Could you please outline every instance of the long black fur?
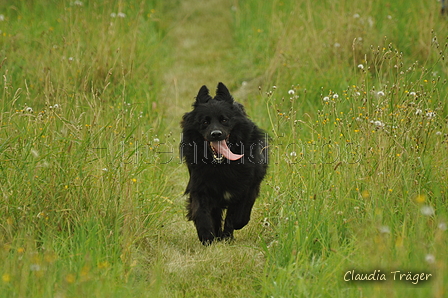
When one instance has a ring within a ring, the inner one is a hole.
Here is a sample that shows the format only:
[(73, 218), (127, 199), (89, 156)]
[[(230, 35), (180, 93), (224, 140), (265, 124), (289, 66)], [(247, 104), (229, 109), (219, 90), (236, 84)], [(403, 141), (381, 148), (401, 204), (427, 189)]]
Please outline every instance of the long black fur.
[[(188, 219), (193, 221), (196, 227), (199, 240), (205, 245), (211, 244), (214, 240), (233, 239), (233, 231), (243, 228), (249, 221), (252, 208), (259, 193), (261, 183), (266, 173), (268, 162), (267, 141), (266, 134), (249, 119), (242, 105), (234, 101), (227, 88), (224, 84), (219, 82), (215, 98), (211, 97), (206, 86), (200, 88), (191, 112), (185, 114), (181, 123), (183, 129), (182, 140), (180, 144), (180, 154), (188, 167), (190, 178), (185, 192), (188, 196)], [(210, 141), (227, 140), (228, 146), (234, 154), (245, 154), (239, 160), (217, 159), (210, 146)], [(223, 223), (223, 209), (227, 209), (225, 219)]]

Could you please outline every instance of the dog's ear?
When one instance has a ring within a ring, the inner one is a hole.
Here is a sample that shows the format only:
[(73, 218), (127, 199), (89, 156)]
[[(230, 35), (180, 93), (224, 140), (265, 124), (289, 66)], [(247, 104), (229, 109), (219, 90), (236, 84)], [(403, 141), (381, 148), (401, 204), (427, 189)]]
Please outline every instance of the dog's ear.
[(195, 106), (196, 104), (205, 103), (206, 103), (213, 98), (209, 95), (209, 91), (208, 89), (204, 84), (200, 89), (196, 98)]
[(233, 103), (233, 98), (230, 93), (227, 87), (221, 82), (220, 81), (217, 87), (216, 96), (215, 98), (219, 100), (223, 100), (229, 102), (229, 103)]

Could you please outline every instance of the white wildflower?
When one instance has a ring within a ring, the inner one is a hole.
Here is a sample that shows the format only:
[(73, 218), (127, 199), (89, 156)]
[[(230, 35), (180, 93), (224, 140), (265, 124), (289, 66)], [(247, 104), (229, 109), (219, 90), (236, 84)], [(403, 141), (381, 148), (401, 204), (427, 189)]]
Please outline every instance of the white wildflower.
[(262, 223), (263, 227), (269, 227), (270, 225), (270, 221), (269, 223), (268, 218), (264, 218)]
[(429, 119), (431, 119), (435, 118), (436, 114), (436, 113), (431, 111), (426, 113), (426, 117)]
[(385, 95), (386, 94), (382, 91), (378, 91), (377, 94), (377, 96), (381, 97)]
[(443, 231), (446, 231), (447, 229), (447, 224), (445, 222), (441, 222), (438, 224), (438, 228)]
[(116, 18), (117, 14), (115, 13), (111, 13), (110, 16), (112, 18)]
[(416, 113), (416, 115), (420, 115), (424, 112), (420, 109), (416, 109), (415, 115)]
[(126, 16), (127, 15), (121, 12), (120, 11), (117, 15), (117, 17), (121, 18), (125, 18)]
[(39, 271), (41, 270), (41, 266), (38, 264), (31, 264), (30, 267), (30, 271)]
[(380, 128), (385, 126), (386, 125), (382, 122), (378, 120), (377, 120), (373, 122), (374, 125)]
[(425, 257), (425, 261), (430, 264), (436, 263), (435, 262), (435, 256), (431, 254), (427, 254)]
[(420, 210), (423, 215), (428, 216), (433, 216), (435, 213), (435, 211), (433, 207), (428, 205), (426, 205), (422, 207), (421, 210)]
[(362, 70), (364, 69), (364, 65), (363, 64), (359, 64), (357, 67)]
[(323, 99), (324, 102), (327, 102), (331, 99), (327, 96), (325, 96)]
[(292, 89), (288, 91), (289, 96), (290, 95), (294, 95), (295, 93), (296, 92)]
[(339, 95), (338, 94), (334, 94), (333, 97), (333, 99), (338, 99), (339, 97)]
[(383, 225), (378, 228), (378, 229), (380, 233), (385, 234), (390, 234), (390, 228), (388, 226), (384, 225)]

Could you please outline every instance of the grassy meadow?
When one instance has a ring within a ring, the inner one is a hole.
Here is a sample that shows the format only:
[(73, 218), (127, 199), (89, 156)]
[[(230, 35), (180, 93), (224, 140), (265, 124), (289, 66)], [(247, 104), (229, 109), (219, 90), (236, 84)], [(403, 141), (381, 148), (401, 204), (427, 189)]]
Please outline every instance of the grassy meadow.
[[(102, 1), (0, 1), (0, 71), (2, 84), (0, 110), (0, 297), (411, 297), (448, 297), (448, 85), (448, 18), (441, 15), (438, 1), (360, 1), (332, 0), (318, 1), (194, 0)], [(244, 104), (250, 117), (270, 135), (270, 167), (248, 226), (235, 233), (235, 241), (203, 247), (197, 239), (194, 225), (186, 220), (184, 191), (189, 173), (178, 157), (181, 115), (190, 110), (195, 94), (204, 83), (212, 90), (220, 80), (228, 86), (236, 100)], [(353, 281), (362, 275), (381, 280), (381, 273), (386, 281)]]

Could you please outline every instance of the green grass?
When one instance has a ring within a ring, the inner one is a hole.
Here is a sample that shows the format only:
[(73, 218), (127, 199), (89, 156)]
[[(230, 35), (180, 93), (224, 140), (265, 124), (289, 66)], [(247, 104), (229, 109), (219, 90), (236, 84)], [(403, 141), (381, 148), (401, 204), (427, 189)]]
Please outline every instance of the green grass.
[[(448, 219), (447, 94), (447, 19), (439, 15), (438, 2), (270, 1), (211, 1), (203, 4), (192, 1), (82, 1), (10, 1), (0, 4), (0, 43), (2, 84), (0, 114), (0, 297), (385, 297), (446, 297), (448, 289), (447, 223)], [(270, 168), (248, 226), (236, 233), (236, 241), (203, 247), (197, 239), (193, 224), (185, 219), (183, 191), (189, 175), (177, 156), (181, 115), (188, 110), (199, 87), (207, 83), (212, 89), (220, 80), (227, 84), (255, 122), (270, 134)], [(388, 282), (344, 282), (344, 274), (351, 269), (363, 274), (379, 270), (387, 275)], [(393, 281), (392, 270), (404, 273), (432, 273), (428, 282)]]

